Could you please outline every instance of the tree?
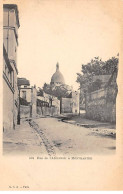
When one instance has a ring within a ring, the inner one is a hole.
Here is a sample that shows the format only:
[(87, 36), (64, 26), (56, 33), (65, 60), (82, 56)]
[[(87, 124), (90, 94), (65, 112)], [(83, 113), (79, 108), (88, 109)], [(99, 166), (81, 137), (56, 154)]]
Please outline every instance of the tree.
[(52, 93), (52, 89), (50, 84), (45, 83), (43, 87), (43, 91), (48, 94), (51, 94)]
[(77, 73), (77, 82), (80, 83), (80, 88), (83, 88), (84, 93), (86, 93), (88, 91), (89, 87), (92, 83), (92, 75), (90, 74), (85, 74), (83, 75), (79, 73)]
[(37, 96), (43, 96), (43, 89), (39, 87), (38, 86)]
[(115, 57), (111, 57), (113, 58), (107, 60), (102, 68), (106, 73), (106, 74), (110, 74), (109, 75), (113, 73), (115, 70), (117, 72), (118, 71), (118, 67), (119, 59)]
[(54, 85), (47, 84), (45, 83), (43, 87), (43, 91), (48, 94), (52, 95), (56, 97), (58, 97), (58, 99), (63, 98), (61, 97), (66, 97), (70, 94), (71, 90), (68, 90), (65, 86), (65, 85), (56, 86)]
[(102, 71), (102, 67), (104, 66), (104, 62), (102, 61), (103, 60), (98, 57), (95, 57), (95, 58), (90, 61), (90, 62), (86, 64), (82, 64), (82, 70), (81, 70), (83, 74), (100, 75), (105, 73)]
[(94, 83), (93, 80), (93, 76), (98, 75), (110, 75), (115, 71), (117, 71), (118, 67), (118, 61), (119, 61), (118, 57), (111, 57), (113, 58), (106, 60), (108, 61), (101, 61), (103, 60), (98, 57), (93, 58), (90, 62), (86, 64), (82, 64), (82, 67), (81, 72), (83, 73), (77, 73), (77, 82), (80, 83), (80, 88), (83, 88), (84, 93), (87, 92), (96, 91), (94, 90), (100, 89), (102, 84), (101, 81), (97, 80)]

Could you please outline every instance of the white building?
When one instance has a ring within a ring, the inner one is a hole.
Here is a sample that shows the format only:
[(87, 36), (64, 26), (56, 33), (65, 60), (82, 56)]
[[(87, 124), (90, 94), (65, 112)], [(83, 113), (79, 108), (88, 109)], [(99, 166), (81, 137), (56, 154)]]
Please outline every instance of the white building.
[(31, 102), (31, 90), (32, 88), (30, 86), (30, 81), (25, 78), (18, 78), (17, 80), (17, 84), (20, 91), (20, 98), (24, 99), (25, 100), (29, 103)]
[(4, 131), (7, 131), (11, 129), (14, 129), (17, 123), (18, 105), (18, 97), (17, 78), (18, 71), (17, 66), (17, 57), (18, 37), (18, 29), (20, 26), (19, 20), (18, 11), (17, 5), (13, 4), (4, 4), (3, 7), (3, 127)]

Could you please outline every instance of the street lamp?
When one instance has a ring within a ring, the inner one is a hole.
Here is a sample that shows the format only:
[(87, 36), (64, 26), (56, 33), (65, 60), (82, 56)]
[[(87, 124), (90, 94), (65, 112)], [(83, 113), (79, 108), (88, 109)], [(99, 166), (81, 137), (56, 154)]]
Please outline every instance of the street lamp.
[(18, 108), (18, 113), (17, 120), (17, 124), (20, 125), (20, 87), (18, 87), (19, 93)]

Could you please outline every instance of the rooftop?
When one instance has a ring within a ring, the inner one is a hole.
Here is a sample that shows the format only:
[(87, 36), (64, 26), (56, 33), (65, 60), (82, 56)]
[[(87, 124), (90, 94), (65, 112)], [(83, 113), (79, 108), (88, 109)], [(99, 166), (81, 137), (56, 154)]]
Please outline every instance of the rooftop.
[(25, 78), (17, 78), (17, 85), (20, 86), (24, 85), (29, 86), (30, 86), (30, 81)]

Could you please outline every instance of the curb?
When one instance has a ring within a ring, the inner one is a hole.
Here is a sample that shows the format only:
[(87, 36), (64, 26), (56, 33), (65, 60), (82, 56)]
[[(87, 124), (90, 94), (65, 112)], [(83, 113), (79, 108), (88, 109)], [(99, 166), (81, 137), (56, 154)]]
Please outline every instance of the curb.
[(107, 126), (107, 123), (93, 124), (87, 124), (77, 123), (73, 120), (72, 122), (67, 120), (61, 119), (57, 120), (60, 121), (67, 123), (76, 125), (82, 127), (88, 128), (92, 128), (101, 127), (102, 126), (103, 127)]
[[(107, 123), (95, 124), (96, 125), (92, 124), (93, 125), (88, 124), (84, 124), (76, 123), (75, 121), (73, 122), (65, 120), (61, 120), (63, 119), (59, 120), (61, 119), (57, 120), (60, 121), (71, 124), (82, 127), (89, 128), (94, 128), (102, 126), (107, 126)], [(106, 133), (105, 136), (109, 137), (116, 138), (116, 133), (112, 133), (112, 132), (108, 134), (107, 135)], [(99, 133), (95, 131), (96, 133), (100, 135)], [(101, 135), (104, 135), (102, 132)]]

